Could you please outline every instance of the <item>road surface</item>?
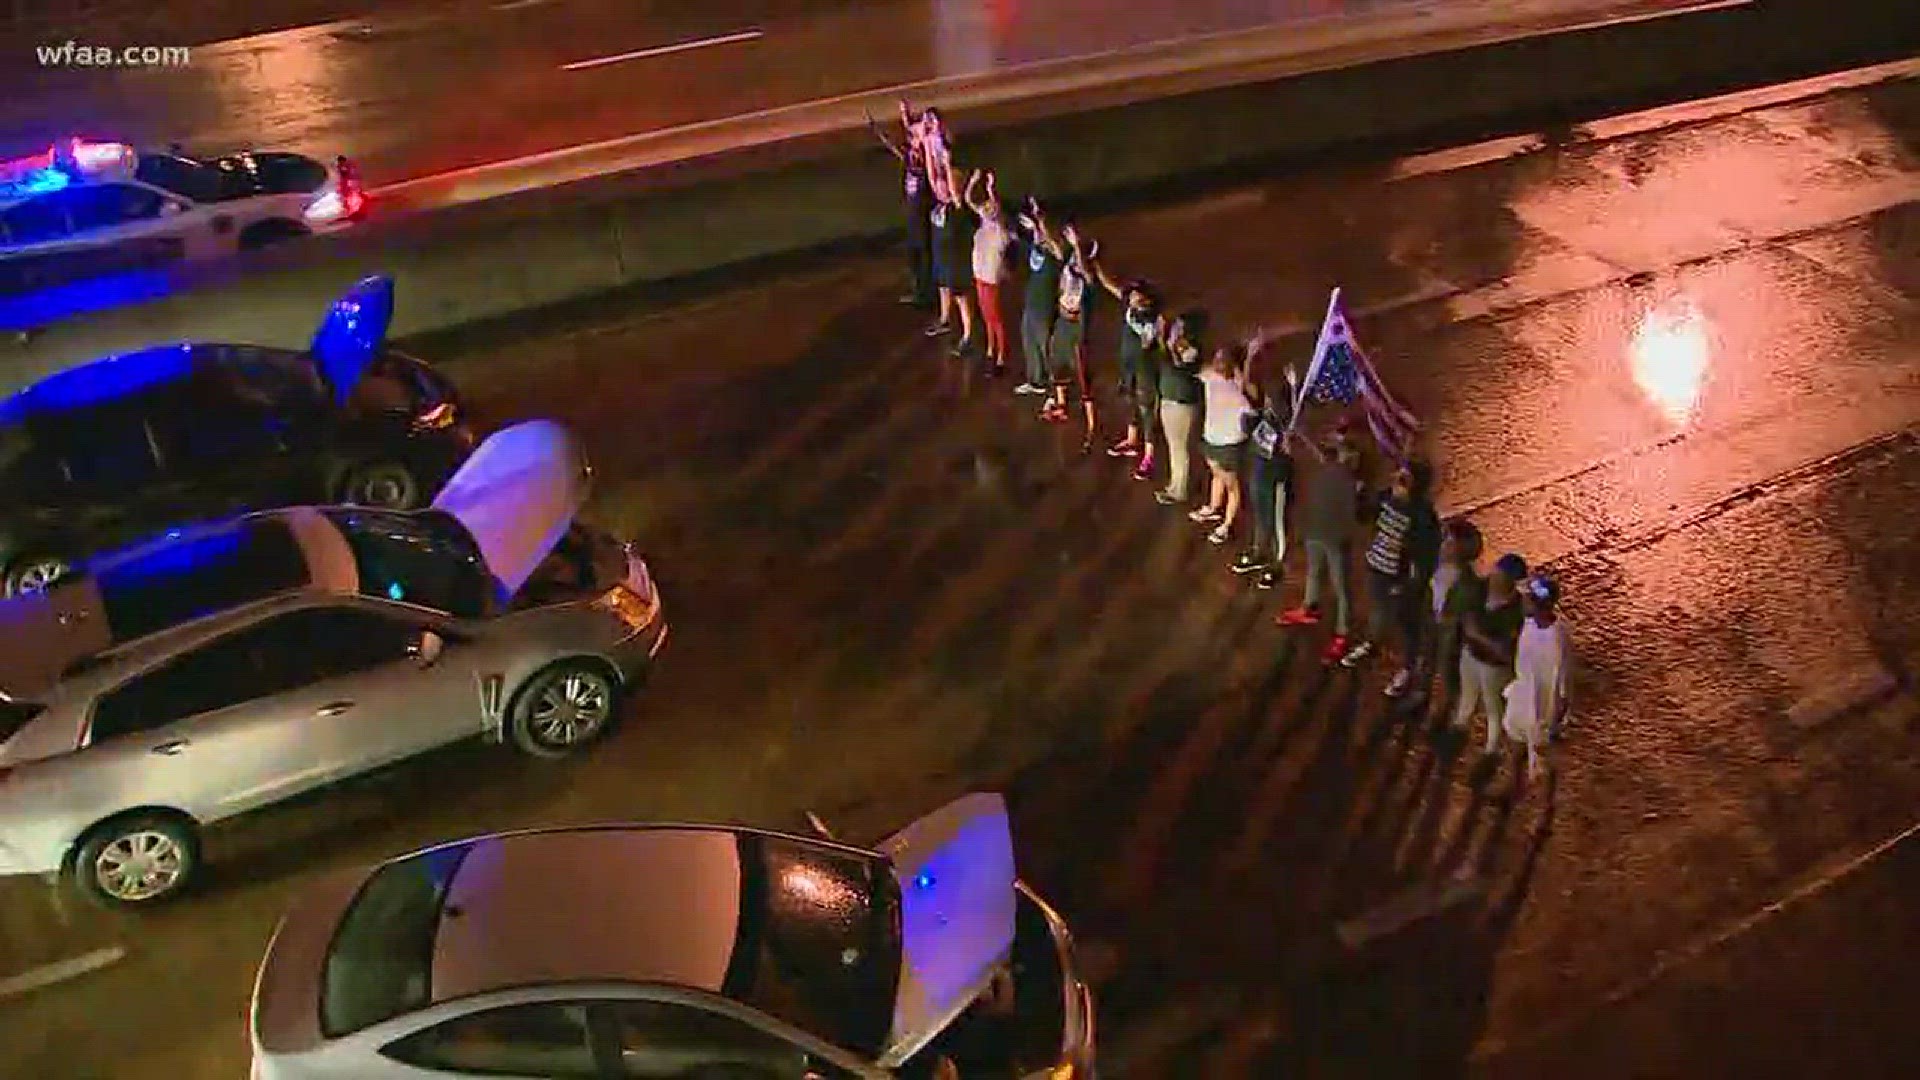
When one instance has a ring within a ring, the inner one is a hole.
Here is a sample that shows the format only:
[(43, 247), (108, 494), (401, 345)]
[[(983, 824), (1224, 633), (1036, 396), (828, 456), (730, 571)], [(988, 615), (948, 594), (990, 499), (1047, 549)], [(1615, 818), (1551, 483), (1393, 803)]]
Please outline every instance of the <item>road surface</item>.
[[(220, 840), (203, 894), (138, 919), (54, 906), (35, 884), (12, 882), (0, 898), (4, 974), (119, 946), (124, 960), (0, 1002), (0, 1042), (16, 1075), (118, 1078), (242, 1076), (249, 977), (279, 912), (308, 875), (475, 831), (616, 818), (725, 818), (793, 828), (813, 808), (852, 838), (870, 837), (968, 788), (1010, 792), (1025, 874), (1076, 923), (1098, 980), (1111, 1076), (1811, 1076), (1830, 1061), (1879, 1063), (1855, 1074), (1911, 1075), (1913, 995), (1903, 974), (1918, 910), (1911, 844), (1873, 850), (1920, 817), (1913, 700), (1887, 679), (1920, 652), (1920, 518), (1920, 82), (1907, 81), (1634, 134), (1603, 124), (1562, 148), (1502, 157), (1499, 147), (1283, 180), (1085, 223), (1119, 274), (1150, 273), (1230, 326), (1292, 325), (1283, 353), (1303, 358), (1329, 286), (1344, 285), (1383, 378), (1424, 420), (1448, 508), (1470, 510), (1495, 551), (1518, 550), (1560, 573), (1583, 666), (1558, 790), (1505, 808), (1423, 738), (1380, 732), (1382, 671), (1330, 676), (1270, 617), (1299, 584), (1260, 594), (1225, 571), (1230, 555), (1068, 431), (1035, 422), (1030, 404), (945, 357), (899, 306), (894, 259), (855, 258), (689, 300), (624, 301), (435, 348), (492, 417), (559, 416), (585, 433), (601, 476), (593, 515), (644, 543), (677, 623), (659, 675), (611, 741), (576, 761), (538, 764), (474, 746), (261, 819)], [(1378, 913), (1443, 889), (1461, 867), (1478, 876), (1463, 901), (1396, 928)], [(1094, 354), (1109, 384), (1110, 325)]]
[[(1348, 17), (1412, 2), (1408, 0), (1172, 0), (1124, 5), (1124, 18), (1105, 0), (1035, 3), (1012, 0), (738, 0), (725, 4), (656, 5), (646, 10), (619, 0), (457, 0), (194, 47), (186, 66), (113, 69), (41, 66), (29, 46), (17, 45), (0, 108), (0, 156), (34, 152), (72, 133), (215, 153), (253, 146), (355, 156), (376, 185), (608, 139), (846, 94), (1197, 35), (1307, 19)], [(76, 27), (79, 44), (100, 43)]]

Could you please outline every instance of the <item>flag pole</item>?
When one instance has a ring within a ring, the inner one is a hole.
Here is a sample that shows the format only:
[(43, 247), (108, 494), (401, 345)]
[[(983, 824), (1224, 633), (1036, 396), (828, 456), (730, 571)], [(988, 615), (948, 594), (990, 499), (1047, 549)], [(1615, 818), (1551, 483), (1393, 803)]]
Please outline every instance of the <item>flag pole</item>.
[(1336, 286), (1331, 293), (1327, 309), (1322, 321), (1307, 371), (1296, 389), (1292, 412), (1286, 434), (1291, 436), (1297, 429), (1306, 399), (1317, 380), (1329, 349), (1329, 337), (1331, 328), (1340, 306), (1341, 289)]

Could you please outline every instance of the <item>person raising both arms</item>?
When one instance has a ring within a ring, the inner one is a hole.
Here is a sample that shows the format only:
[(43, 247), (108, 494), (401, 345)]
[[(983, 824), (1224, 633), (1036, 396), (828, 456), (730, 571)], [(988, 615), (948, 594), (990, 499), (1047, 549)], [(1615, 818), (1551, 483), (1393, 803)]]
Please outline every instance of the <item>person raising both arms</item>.
[(938, 318), (927, 330), (928, 336), (938, 336), (952, 331), (956, 316), (962, 335), (952, 351), (958, 356), (974, 341), (974, 317), (971, 272), (972, 231), (952, 157), (949, 136), (937, 111), (931, 106), (920, 115), (920, 139), (924, 150), (933, 202), (930, 218), (932, 226), (932, 266), (938, 297)]
[(1153, 285), (1142, 278), (1120, 283), (1104, 267), (1096, 263), (1093, 268), (1103, 289), (1123, 304), (1123, 325), (1120, 329), (1118, 357), (1120, 395), (1129, 408), (1126, 435), (1107, 452), (1114, 457), (1137, 457), (1139, 461), (1132, 475), (1135, 480), (1148, 480), (1154, 475), (1155, 439), (1159, 429), (1159, 373), (1162, 329), (1160, 295)]
[(932, 232), (931, 217), (933, 198), (924, 149), (921, 143), (919, 121), (906, 100), (902, 99), (898, 104), (903, 136), (897, 143), (876, 125), (872, 129), (875, 136), (901, 164), (907, 243), (906, 251), (909, 275), (909, 291), (900, 297), (901, 303), (923, 308), (931, 308), (936, 300), (932, 266)]
[(965, 195), (966, 204), (978, 221), (974, 234), (971, 256), (973, 276), (978, 303), (988, 375), (997, 377), (1006, 371), (1008, 340), (1002, 304), (1001, 285), (1006, 273), (1007, 255), (1012, 239), (998, 195), (994, 174), (976, 169), (969, 178)]
[(1069, 387), (1078, 394), (1085, 424), (1082, 451), (1090, 451), (1097, 432), (1097, 418), (1087, 364), (1086, 337), (1095, 295), (1089, 285), (1093, 279), (1099, 244), (1085, 241), (1071, 222), (1062, 227), (1067, 249), (1060, 280), (1053, 330), (1046, 349), (1053, 391), (1041, 418), (1053, 422), (1067, 422)]
[(1024, 249), (1027, 271), (1026, 286), (1020, 327), (1026, 378), (1013, 392), (1020, 395), (1049, 396), (1051, 380), (1047, 363), (1047, 348), (1052, 333), (1061, 275), (1065, 264), (1065, 248), (1037, 200), (1029, 196), (1024, 211), (1017, 219), (1021, 232), (1018, 238)]

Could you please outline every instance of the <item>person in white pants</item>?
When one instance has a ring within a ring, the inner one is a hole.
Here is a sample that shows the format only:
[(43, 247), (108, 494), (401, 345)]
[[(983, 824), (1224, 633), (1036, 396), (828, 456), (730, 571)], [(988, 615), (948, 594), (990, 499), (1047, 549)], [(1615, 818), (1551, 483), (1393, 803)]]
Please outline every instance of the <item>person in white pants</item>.
[(1519, 594), (1519, 587), (1530, 571), (1524, 558), (1511, 552), (1498, 559), (1487, 579), (1485, 603), (1466, 613), (1461, 622), (1462, 648), (1459, 659), (1461, 687), (1453, 719), (1454, 730), (1463, 735), (1469, 732), (1476, 713), (1485, 713), (1487, 729), (1483, 754), (1475, 769), (1476, 777), (1486, 779), (1498, 768), (1507, 688), (1513, 680), (1516, 648), (1526, 613)]
[(1506, 706), (1502, 724), (1508, 736), (1527, 747), (1527, 780), (1539, 779), (1549, 768), (1545, 752), (1567, 714), (1569, 703), (1567, 690), (1571, 659), (1567, 626), (1557, 613), (1558, 584), (1542, 573), (1529, 578), (1521, 594), (1528, 614), (1516, 645), (1515, 677), (1505, 690)]

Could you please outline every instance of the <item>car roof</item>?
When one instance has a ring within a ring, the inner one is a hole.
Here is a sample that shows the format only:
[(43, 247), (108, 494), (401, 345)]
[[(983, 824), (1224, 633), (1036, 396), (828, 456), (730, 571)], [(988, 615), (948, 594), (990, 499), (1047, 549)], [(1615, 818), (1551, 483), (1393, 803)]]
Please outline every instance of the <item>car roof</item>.
[(589, 981), (665, 983), (721, 993), (738, 932), (743, 880), (738, 833), (723, 828), (657, 828), (569, 830), (488, 837), (473, 841), (448, 889), (443, 920), (435, 940), (430, 983), (435, 1001), (532, 984)]
[[(16, 423), (33, 416), (82, 410), (132, 398), (155, 389), (184, 382), (197, 372), (219, 363), (234, 346), (215, 343), (177, 343), (112, 355), (54, 373), (0, 400), (0, 423)], [(303, 355), (293, 350), (268, 349), (264, 351)]]
[[(743, 885), (750, 870), (742, 864), (741, 839), (758, 835), (838, 851), (841, 845), (747, 829), (691, 825), (585, 827), (498, 835), (472, 840), (445, 894), (445, 913), (435, 939), (430, 982), (434, 1002), (510, 988), (552, 983), (619, 982), (666, 984), (723, 995), (740, 932)], [(843, 849), (872, 859), (882, 858), (871, 852)]]

